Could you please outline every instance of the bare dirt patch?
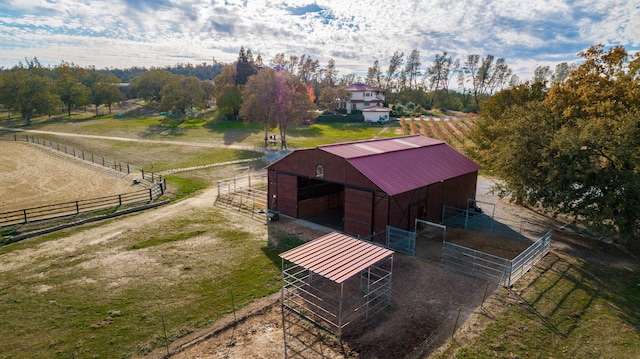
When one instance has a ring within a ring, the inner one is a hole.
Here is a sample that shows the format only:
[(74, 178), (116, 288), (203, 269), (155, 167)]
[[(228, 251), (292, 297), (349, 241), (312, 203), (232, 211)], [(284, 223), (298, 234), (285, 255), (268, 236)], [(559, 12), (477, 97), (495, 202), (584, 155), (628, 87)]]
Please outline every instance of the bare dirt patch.
[(143, 187), (132, 185), (132, 180), (125, 174), (105, 170), (94, 165), (51, 153), (46, 149), (42, 149), (26, 143), (18, 142), (0, 141), (0, 199), (0, 212), (22, 209), (67, 202), (101, 197), (138, 191)]

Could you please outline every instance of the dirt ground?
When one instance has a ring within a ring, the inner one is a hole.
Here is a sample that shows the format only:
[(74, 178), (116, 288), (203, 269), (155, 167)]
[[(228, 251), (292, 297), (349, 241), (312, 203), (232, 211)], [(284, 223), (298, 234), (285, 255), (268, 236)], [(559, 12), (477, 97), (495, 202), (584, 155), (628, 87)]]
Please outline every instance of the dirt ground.
[(21, 142), (0, 141), (0, 200), (0, 212), (29, 208), (78, 200), (88, 199), (139, 191), (142, 187), (132, 185), (132, 179), (123, 174), (101, 170), (99, 166), (63, 158), (59, 155), (54, 155), (48, 150)]

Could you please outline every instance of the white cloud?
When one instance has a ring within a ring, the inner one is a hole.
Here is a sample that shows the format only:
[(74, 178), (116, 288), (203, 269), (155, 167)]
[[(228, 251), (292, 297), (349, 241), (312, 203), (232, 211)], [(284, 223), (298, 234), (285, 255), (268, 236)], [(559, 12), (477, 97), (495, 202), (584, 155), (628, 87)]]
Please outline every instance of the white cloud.
[(43, 63), (57, 64), (62, 59), (96, 67), (163, 66), (187, 61), (195, 63), (216, 59), (225, 62), (235, 61), (240, 46), (249, 47), (267, 62), (282, 51), (287, 55), (311, 55), (325, 65), (333, 57), (342, 75), (356, 71), (363, 75), (376, 58), (385, 69), (394, 51), (410, 52), (415, 48), (420, 49), (423, 67), (431, 63), (434, 54), (446, 51), (453, 56), (464, 57), (472, 53), (502, 57), (524, 78), (530, 77), (535, 66), (552, 60), (573, 61), (577, 52), (597, 43), (637, 46), (640, 42), (640, 13), (638, 1), (600, 0), (539, 0), (523, 2), (508, 0), (439, 0), (429, 1), (403, 0), (391, 3), (380, 0), (345, 1), (337, 0), (267, 0), (186, 1), (170, 0), (126, 0), (76, 1), (15, 0), (0, 4), (0, 66), (10, 67), (25, 57), (37, 56)]

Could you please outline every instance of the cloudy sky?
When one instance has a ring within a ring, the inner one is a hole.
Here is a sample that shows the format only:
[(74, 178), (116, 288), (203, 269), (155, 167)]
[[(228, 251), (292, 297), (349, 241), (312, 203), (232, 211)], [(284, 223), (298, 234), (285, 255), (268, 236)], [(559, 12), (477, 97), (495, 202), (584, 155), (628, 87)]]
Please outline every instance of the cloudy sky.
[(640, 0), (395, 0), (105, 0), (0, 0), (0, 67), (13, 67), (26, 58), (37, 57), (44, 65), (58, 65), (62, 60), (84, 66), (108, 67), (163, 66), (180, 63), (231, 62), (237, 58), (240, 47), (251, 48), (254, 55), (261, 54), (267, 63), (278, 53), (289, 55), (309, 55), (325, 66), (329, 59), (334, 59), (341, 76), (352, 72), (363, 76), (376, 58), (385, 70), (394, 51), (409, 53), (414, 49), (420, 50), (423, 68), (432, 62), (435, 54), (445, 51), (455, 57), (465, 58), (468, 54), (493, 55), (504, 58), (521, 79), (530, 79), (535, 66), (577, 61), (576, 54), (594, 44), (623, 45), (630, 51), (640, 50)]

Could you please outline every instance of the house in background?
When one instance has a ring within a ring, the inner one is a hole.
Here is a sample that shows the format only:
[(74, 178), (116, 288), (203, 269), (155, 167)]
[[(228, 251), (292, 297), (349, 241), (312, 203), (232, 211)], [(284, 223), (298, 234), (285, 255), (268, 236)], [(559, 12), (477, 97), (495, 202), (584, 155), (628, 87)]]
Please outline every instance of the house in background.
[(351, 98), (341, 102), (341, 107), (346, 109), (347, 114), (351, 114), (353, 110), (362, 110), (368, 107), (383, 106), (385, 99), (385, 91), (379, 88), (359, 83), (360, 84), (353, 84), (345, 87), (344, 90), (351, 92)]

